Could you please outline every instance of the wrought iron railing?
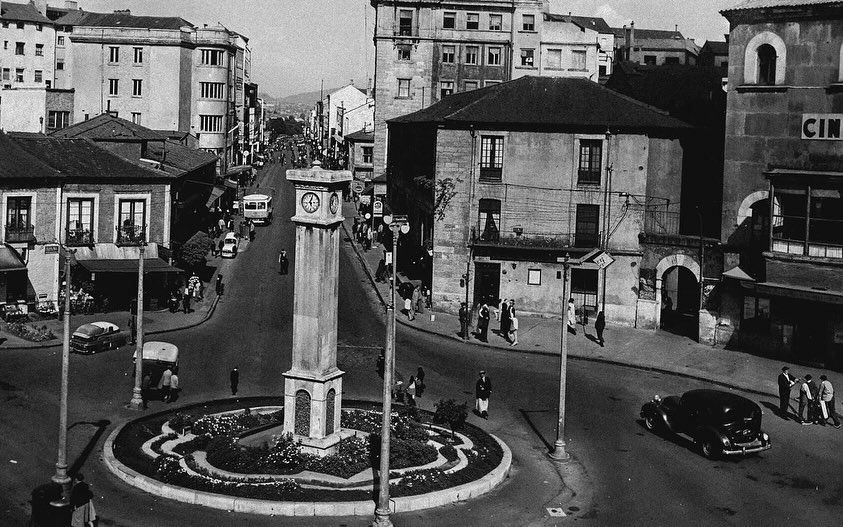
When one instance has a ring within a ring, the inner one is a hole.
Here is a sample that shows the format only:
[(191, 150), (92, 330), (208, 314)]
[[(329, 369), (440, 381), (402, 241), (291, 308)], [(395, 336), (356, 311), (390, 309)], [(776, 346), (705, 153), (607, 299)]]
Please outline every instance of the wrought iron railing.
[(93, 234), (88, 229), (67, 229), (65, 239), (65, 244), (69, 246), (88, 246), (94, 244)]
[(145, 230), (143, 226), (138, 226), (133, 225), (127, 226), (117, 227), (117, 232), (116, 245), (143, 245), (145, 242)]
[(30, 225), (6, 225), (5, 230), (5, 241), (8, 243), (14, 243), (34, 241), (35, 240), (34, 231), (34, 226)]
[(646, 234), (661, 235), (680, 235), (680, 213), (676, 212), (671, 212), (660, 210), (653, 210), (651, 209), (644, 212), (644, 231)]
[(581, 248), (598, 247), (600, 240), (600, 233), (538, 233), (522, 232), (522, 234), (502, 234), (496, 230), (479, 231), (472, 228), (472, 243), (476, 245), (492, 245), (510, 247), (539, 248), (563, 248), (576, 247)]

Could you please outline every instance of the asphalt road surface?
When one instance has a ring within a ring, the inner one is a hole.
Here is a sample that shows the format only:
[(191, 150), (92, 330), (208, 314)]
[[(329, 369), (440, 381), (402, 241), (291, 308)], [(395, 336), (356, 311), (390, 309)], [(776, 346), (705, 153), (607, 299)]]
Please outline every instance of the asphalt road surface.
[[(672, 394), (707, 385), (678, 377), (589, 362), (569, 361), (567, 447), (585, 468), (572, 483), (575, 507), (566, 518), (550, 517), (545, 508), (559, 506), (566, 494), (555, 467), (544, 455), (555, 439), (558, 363), (556, 358), (480, 348), (413, 331), (398, 325), (398, 371), (406, 377), (424, 366), (428, 387), (418, 404), (429, 410), (441, 397), (472, 401), (477, 370), (484, 368), (493, 384), (489, 421), (469, 418), (503, 439), (514, 451), (512, 476), (491, 494), (462, 504), (393, 516), (396, 526), (463, 525), (836, 525), (843, 514), (843, 482), (839, 447), (843, 432), (827, 427), (805, 427), (778, 419), (765, 405), (764, 428), (773, 436), (773, 450), (746, 459), (711, 462), (698, 455), (686, 441), (661, 438), (645, 431), (638, 419), (638, 408), (655, 393)], [(182, 396), (177, 405), (230, 396), (227, 373), (236, 365), (241, 369), (240, 396), (283, 393), (283, 373), (290, 365), (293, 275), (277, 275), (276, 259), (281, 248), (286, 248), (294, 269), (292, 190), (283, 178), (280, 164), (263, 169), (260, 186), (276, 188), (274, 224), (258, 228), (256, 241), (234, 259), (226, 277), (226, 294), (212, 319), (203, 325), (156, 338), (180, 346)], [(107, 472), (100, 459), (103, 439), (117, 424), (137, 414), (123, 407), (131, 397), (131, 347), (92, 356), (71, 355), (68, 461), (72, 468), (79, 467), (93, 487), (101, 526), (276, 525), (362, 526), (371, 524), (371, 518), (276, 518), (217, 511), (161, 499), (125, 485)], [(30, 491), (53, 475), (56, 456), (60, 348), (45, 350), (0, 350), (0, 526), (27, 525)], [(379, 399), (382, 383), (375, 371), (375, 360), (384, 340), (383, 310), (376, 301), (350, 247), (343, 241), (340, 266), (338, 364), (345, 372), (343, 397)], [(164, 409), (164, 402), (150, 402), (150, 411)], [(766, 405), (776, 401), (750, 397)]]

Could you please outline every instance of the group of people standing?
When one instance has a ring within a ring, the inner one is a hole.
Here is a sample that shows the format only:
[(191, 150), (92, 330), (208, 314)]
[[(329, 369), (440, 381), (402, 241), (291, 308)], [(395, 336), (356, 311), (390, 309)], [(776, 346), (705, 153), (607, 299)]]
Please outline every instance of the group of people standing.
[[(514, 299), (504, 299), (498, 304), (490, 305), (485, 301), (480, 302), (475, 308), (477, 317), (477, 330), (473, 333), (477, 339), (483, 342), (488, 342), (488, 328), (492, 316), (500, 322), (499, 333), (512, 347), (518, 344), (518, 333), (519, 321), (515, 314)], [(469, 339), (469, 328), (471, 324), (471, 316), (466, 303), (462, 302), (459, 310), (460, 332), (464, 339)]]
[(373, 229), (369, 222), (361, 221), (357, 218), (355, 218), (352, 230), (353, 235), (355, 239), (363, 248), (366, 252), (373, 247), (372, 246), (380, 243), (383, 229), (383, 225), (382, 223), (378, 226), (377, 230)]
[(790, 374), (788, 366), (784, 366), (777, 379), (780, 401), (779, 410), (782, 417), (787, 418), (790, 414), (791, 388), (800, 383), (799, 392), (797, 417), (799, 422), (804, 425), (818, 424), (825, 426), (830, 418), (835, 428), (839, 429), (841, 425), (836, 410), (834, 391), (833, 385), (826, 375), (821, 375), (819, 386), (813, 379), (812, 374), (806, 374), (802, 380)]

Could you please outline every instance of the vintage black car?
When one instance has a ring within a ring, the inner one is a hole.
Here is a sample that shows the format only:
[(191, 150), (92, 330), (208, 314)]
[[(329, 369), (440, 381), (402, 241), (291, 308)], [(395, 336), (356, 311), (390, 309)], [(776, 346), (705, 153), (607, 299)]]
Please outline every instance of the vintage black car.
[(705, 457), (714, 458), (723, 455), (745, 455), (771, 449), (771, 439), (761, 428), (762, 410), (756, 403), (744, 397), (724, 391), (709, 389), (690, 390), (681, 396), (669, 396), (662, 399), (658, 395), (650, 402), (643, 405), (640, 414), (647, 429), (655, 432), (664, 433), (682, 434), (691, 438)]

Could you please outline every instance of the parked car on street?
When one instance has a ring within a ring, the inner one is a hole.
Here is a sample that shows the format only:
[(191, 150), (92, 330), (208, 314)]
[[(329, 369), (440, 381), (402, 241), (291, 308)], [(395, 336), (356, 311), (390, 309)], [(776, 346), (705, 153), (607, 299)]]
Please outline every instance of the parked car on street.
[(708, 458), (715, 458), (721, 456), (745, 455), (771, 449), (771, 438), (761, 430), (762, 410), (756, 403), (744, 397), (728, 392), (710, 389), (690, 390), (681, 396), (668, 396), (663, 399), (656, 395), (653, 400), (643, 405), (640, 414), (647, 429), (659, 433), (681, 434), (690, 437), (694, 442), (702, 455)]
[(70, 346), (71, 350), (79, 353), (90, 354), (109, 349), (115, 349), (127, 343), (128, 337), (125, 333), (121, 333), (118, 326), (109, 322), (94, 322), (92, 323), (84, 324), (77, 328), (72, 335), (70, 341)]
[(235, 233), (230, 232), (225, 235), (223, 241), (223, 245), (221, 253), (222, 257), (230, 258), (234, 258), (236, 256), (238, 249), (238, 239)]

